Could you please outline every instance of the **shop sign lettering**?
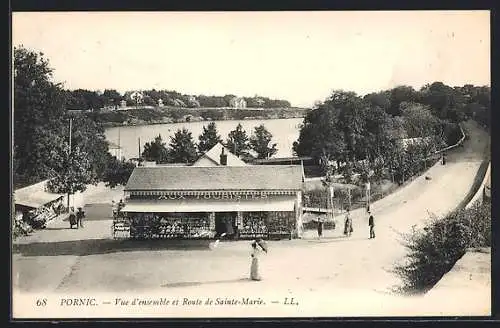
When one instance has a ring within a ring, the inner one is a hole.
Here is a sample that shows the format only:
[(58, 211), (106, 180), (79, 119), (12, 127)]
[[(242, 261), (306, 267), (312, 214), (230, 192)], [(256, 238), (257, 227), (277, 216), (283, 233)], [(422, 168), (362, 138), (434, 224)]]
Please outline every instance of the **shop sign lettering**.
[(246, 193), (233, 193), (230, 192), (226, 193), (201, 193), (193, 195), (189, 195), (189, 196), (181, 194), (166, 194), (158, 196), (158, 200), (179, 200), (188, 198), (191, 199), (203, 199), (207, 200), (211, 199), (218, 200), (236, 200), (247, 199), (245, 200), (254, 199), (264, 199), (268, 198), (268, 194), (264, 192)]

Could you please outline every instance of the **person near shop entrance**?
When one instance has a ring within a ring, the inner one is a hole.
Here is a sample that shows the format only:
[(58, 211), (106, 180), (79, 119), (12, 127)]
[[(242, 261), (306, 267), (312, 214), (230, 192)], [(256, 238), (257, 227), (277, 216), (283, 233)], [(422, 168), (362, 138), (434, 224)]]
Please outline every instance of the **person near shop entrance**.
[(346, 215), (344, 229), (344, 235), (347, 235), (345, 236), (350, 237), (353, 231), (352, 220), (350, 216), (350, 210), (348, 209), (347, 208)]
[(369, 239), (371, 239), (375, 238), (375, 224), (373, 214), (372, 216), (371, 212), (368, 212), (369, 216), (368, 224), (370, 229), (370, 235)]
[(112, 208), (112, 217), (115, 218), (116, 218), (117, 214), (117, 205), (115, 201), (116, 200), (112, 200), (111, 206)]
[(121, 211), (121, 210), (125, 205), (122, 199), (121, 198), (118, 204), (118, 212)]

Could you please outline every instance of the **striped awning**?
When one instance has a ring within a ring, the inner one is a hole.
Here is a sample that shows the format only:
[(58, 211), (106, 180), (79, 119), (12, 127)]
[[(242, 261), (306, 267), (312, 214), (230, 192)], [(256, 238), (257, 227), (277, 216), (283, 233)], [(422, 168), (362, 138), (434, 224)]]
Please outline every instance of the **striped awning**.
[(294, 211), (295, 201), (295, 197), (283, 197), (278, 199), (261, 199), (219, 200), (211, 199), (181, 200), (130, 200), (121, 211), (126, 212), (159, 213), (168, 213), (207, 212), (269, 212), (274, 211), (285, 212)]

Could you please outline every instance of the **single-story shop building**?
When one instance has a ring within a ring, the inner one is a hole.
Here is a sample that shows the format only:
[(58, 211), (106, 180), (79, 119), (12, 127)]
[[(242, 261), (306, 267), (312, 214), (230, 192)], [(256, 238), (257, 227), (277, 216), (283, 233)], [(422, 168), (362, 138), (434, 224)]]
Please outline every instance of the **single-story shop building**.
[(130, 177), (124, 190), (125, 204), (120, 213), (130, 224), (130, 238), (213, 238), (224, 234), (229, 238), (237, 239), (264, 238), (268, 239), (279, 238), (300, 238), (302, 234), (302, 208), (303, 170), (301, 165), (260, 165), (230, 166), (224, 165), (206, 166), (168, 166), (136, 167)]

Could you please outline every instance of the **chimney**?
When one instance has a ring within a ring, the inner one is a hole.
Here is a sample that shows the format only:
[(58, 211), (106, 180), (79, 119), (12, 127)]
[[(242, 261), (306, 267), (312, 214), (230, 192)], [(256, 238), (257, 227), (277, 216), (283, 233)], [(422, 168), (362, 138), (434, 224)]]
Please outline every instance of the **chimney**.
[(227, 154), (225, 154), (224, 149), (223, 147), (222, 150), (222, 151), (220, 155), (220, 164), (224, 166), (227, 166)]

